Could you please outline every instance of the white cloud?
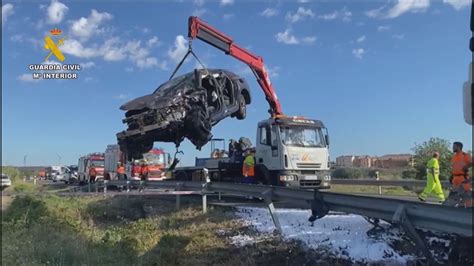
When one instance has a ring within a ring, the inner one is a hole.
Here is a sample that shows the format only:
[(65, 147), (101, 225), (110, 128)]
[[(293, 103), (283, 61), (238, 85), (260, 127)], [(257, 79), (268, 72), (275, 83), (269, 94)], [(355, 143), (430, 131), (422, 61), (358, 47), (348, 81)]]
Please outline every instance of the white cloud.
[(350, 21), (352, 16), (352, 12), (346, 9), (348, 8), (344, 7), (343, 9), (334, 11), (331, 13), (325, 14), (318, 16), (320, 19), (327, 20), (331, 20), (340, 19), (345, 22), (346, 22)]
[(14, 12), (14, 6), (12, 4), (8, 3), (3, 5), (2, 6), (2, 28), (7, 21), (8, 17), (12, 15)]
[(98, 53), (96, 49), (84, 47), (79, 41), (72, 39), (66, 39), (63, 44), (61, 50), (63, 53), (72, 55), (77, 57), (84, 58), (89, 58), (93, 57), (98, 56)]
[(87, 62), (80, 63), (82, 69), (84, 69), (91, 68), (95, 66), (95, 63), (91, 61)]
[(29, 74), (24, 73), (26, 74), (23, 74), (17, 77), (18, 80), (25, 82), (37, 82), (41, 80), (39, 79), (34, 79), (32, 75), (32, 73), (27, 73)]
[(271, 17), (275, 16), (279, 14), (279, 11), (277, 9), (273, 8), (267, 8), (261, 12), (260, 15), (268, 18)]
[(47, 8), (47, 22), (50, 24), (57, 24), (61, 22), (65, 16), (69, 8), (64, 4), (56, 0), (52, 0), (50, 4)]
[(381, 17), (382, 15), (382, 11), (385, 7), (386, 6), (382, 6), (382, 7), (370, 10), (365, 12), (366, 16), (373, 18)]
[(156, 67), (163, 69), (163, 64), (159, 63), (157, 58), (150, 56), (150, 43), (156, 45), (157, 40), (156, 36), (146, 42), (146, 45), (142, 45), (141, 41), (135, 40), (124, 42), (117, 37), (106, 40), (101, 46), (84, 47), (78, 40), (70, 39), (66, 39), (62, 49), (65, 54), (69, 54), (81, 58), (85, 58), (102, 57), (103, 60), (108, 61), (120, 61), (126, 59), (130, 60), (134, 65), (141, 69)]
[(22, 34), (16, 34), (10, 37), (11, 42), (12, 41), (15, 42), (21, 42), (19, 43), (23, 42), (24, 38), (24, 35)]
[(228, 20), (234, 17), (234, 14), (224, 14), (223, 17), (224, 20)]
[(127, 94), (121, 94), (117, 95), (113, 98), (120, 100), (130, 99), (129, 98), (131, 97)]
[(290, 29), (286, 29), (284, 32), (280, 32), (275, 35), (277, 41), (286, 44), (298, 44), (299, 42), (295, 36), (291, 34), (291, 30)]
[(470, 6), (471, 2), (471, 0), (443, 0), (443, 4), (444, 3), (451, 5), (454, 9), (458, 10), (462, 10), (460, 9)]
[(302, 43), (310, 44), (315, 42), (316, 41), (316, 37), (314, 36), (307, 36), (305, 37), (304, 37), (301, 39)]
[(205, 1), (203, 0), (193, 0), (193, 4), (197, 6), (203, 6), (205, 3)]
[(405, 35), (403, 34), (393, 34), (392, 37), (396, 39), (400, 39), (398, 40), (404, 39)]
[(203, 8), (200, 8), (193, 10), (192, 15), (195, 16), (201, 17), (202, 16), (206, 13), (207, 13), (207, 9)]
[(112, 19), (113, 17), (112, 15), (106, 12), (101, 13), (94, 9), (92, 10), (89, 18), (81, 17), (79, 20), (73, 21), (71, 28), (72, 34), (78, 37), (82, 40), (86, 40), (90, 38), (90, 37), (103, 31), (100, 27), (101, 24), (107, 21)]
[(390, 26), (384, 25), (386, 26), (378, 26), (377, 30), (380, 32), (384, 32), (390, 30)]
[(358, 49), (354, 49), (353, 48), (352, 53), (356, 58), (362, 59), (365, 53), (365, 50), (362, 48), (356, 48)]
[[(408, 12), (415, 13), (424, 12), (430, 5), (430, 0), (397, 0), (397, 2), (394, 6), (387, 10), (385, 5), (379, 8), (371, 10), (365, 12), (366, 15), (373, 18), (384, 18), (389, 19), (399, 17), (399, 16)], [(448, 0), (451, 1), (456, 1), (454, 0)]]
[(220, 0), (220, 4), (221, 6), (232, 5), (234, 4), (234, 0)]
[(311, 1), (307, 0), (299, 0), (296, 2), (301, 3), (308, 3)]
[(182, 35), (178, 35), (175, 40), (173, 48), (168, 49), (168, 55), (170, 59), (178, 63), (184, 56), (188, 50), (187, 44), (187, 40)]
[(147, 45), (148, 47), (152, 47), (156, 46), (160, 44), (159, 40), (157, 36), (153, 36), (152, 38), (147, 41)]
[(307, 9), (303, 7), (299, 7), (295, 13), (294, 14), (290, 12), (287, 13), (286, 18), (289, 22), (293, 23), (304, 20), (306, 18), (311, 18), (315, 16), (313, 12), (310, 8)]
[(358, 38), (356, 40), (357, 43), (360, 43), (365, 41), (366, 37), (364, 34), (363, 36), (361, 36)]
[(413, 13), (425, 11), (429, 6), (431, 1), (427, 0), (398, 0), (398, 3), (387, 12), (386, 18), (395, 18), (407, 12), (413, 12)]
[(292, 45), (301, 44), (299, 43), (309, 44), (313, 43), (317, 40), (315, 36), (307, 36), (300, 38), (298, 38), (291, 33), (292, 29), (287, 29), (283, 32), (280, 32), (275, 35), (276, 41), (282, 43)]

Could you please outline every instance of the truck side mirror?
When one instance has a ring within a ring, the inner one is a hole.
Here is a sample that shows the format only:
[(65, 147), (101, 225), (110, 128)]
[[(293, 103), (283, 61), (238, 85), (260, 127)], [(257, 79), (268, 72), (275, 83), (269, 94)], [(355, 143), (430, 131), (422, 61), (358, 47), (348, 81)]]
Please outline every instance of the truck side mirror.
[(329, 136), (327, 135), (325, 135), (325, 140), (327, 145), (329, 146), (330, 142), (329, 140)]
[(473, 125), (472, 119), (473, 117), (473, 107), (472, 98), (473, 94), (472, 92), (474, 89), (472, 67), (472, 63), (470, 63), (468, 81), (464, 83), (463, 90), (463, 108), (464, 118), (465, 122), (471, 125)]

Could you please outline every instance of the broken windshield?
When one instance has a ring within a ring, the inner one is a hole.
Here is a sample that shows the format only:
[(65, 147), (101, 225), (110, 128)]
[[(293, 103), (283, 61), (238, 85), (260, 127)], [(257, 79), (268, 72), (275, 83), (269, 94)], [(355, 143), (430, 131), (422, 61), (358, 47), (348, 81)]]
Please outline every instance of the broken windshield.
[(290, 146), (311, 147), (325, 147), (325, 144), (321, 128), (315, 127), (294, 126), (288, 127), (290, 126), (280, 126), (280, 134), (283, 144)]
[(162, 95), (160, 96), (167, 94), (167, 90), (168, 91), (173, 88), (174, 88), (183, 82), (187, 80), (189, 80), (191, 83), (193, 80), (194, 72), (192, 72), (177, 77), (170, 80), (168, 82), (164, 83), (157, 88), (154, 92), (155, 95)]

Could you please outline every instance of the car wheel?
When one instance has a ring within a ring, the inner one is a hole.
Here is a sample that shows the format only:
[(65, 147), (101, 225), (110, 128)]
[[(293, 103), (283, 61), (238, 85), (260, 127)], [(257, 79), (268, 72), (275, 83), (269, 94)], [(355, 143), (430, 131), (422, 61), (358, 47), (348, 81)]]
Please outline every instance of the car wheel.
[(241, 95), (241, 97), (239, 99), (239, 108), (236, 114), (237, 119), (242, 120), (246, 118), (246, 104), (245, 99), (243, 95)]

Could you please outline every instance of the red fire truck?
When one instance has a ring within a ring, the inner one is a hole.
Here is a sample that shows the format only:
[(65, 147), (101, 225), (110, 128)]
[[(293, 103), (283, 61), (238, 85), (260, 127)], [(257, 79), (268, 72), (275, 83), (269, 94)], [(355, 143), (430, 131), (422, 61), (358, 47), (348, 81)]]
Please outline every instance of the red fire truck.
[(78, 163), (78, 179), (79, 183), (87, 183), (90, 181), (91, 173), (96, 173), (95, 179), (96, 181), (104, 179), (104, 153), (92, 153), (85, 156), (80, 157)]
[(140, 180), (140, 176), (142, 169), (142, 165), (145, 164), (148, 169), (147, 180), (163, 180), (165, 177), (165, 170), (167, 166), (166, 154), (164, 150), (160, 148), (154, 148), (143, 155), (143, 160), (127, 161), (124, 155), (120, 150), (118, 145), (114, 144), (112, 145), (108, 145), (105, 154), (105, 169), (104, 173), (105, 179), (113, 180), (120, 178), (117, 174), (117, 167), (124, 162), (125, 170), (125, 178), (132, 180)]

